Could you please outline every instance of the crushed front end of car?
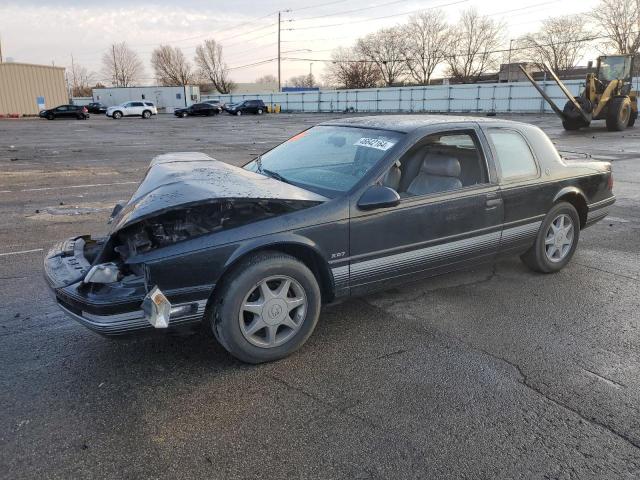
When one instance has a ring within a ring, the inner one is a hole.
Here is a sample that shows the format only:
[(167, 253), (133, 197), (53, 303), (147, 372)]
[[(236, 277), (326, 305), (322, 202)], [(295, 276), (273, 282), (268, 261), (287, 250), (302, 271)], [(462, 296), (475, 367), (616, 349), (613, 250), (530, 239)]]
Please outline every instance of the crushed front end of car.
[(173, 328), (198, 323), (202, 320), (211, 294), (230, 258), (246, 238), (254, 234), (253, 225), (263, 220), (281, 216), (322, 203), (326, 199), (319, 195), (256, 173), (219, 162), (199, 153), (164, 154), (153, 160), (141, 184), (126, 205), (116, 207), (110, 221), (111, 228), (107, 236), (95, 239), (87, 235), (73, 237), (54, 245), (44, 258), (44, 273), (61, 309), (86, 327), (105, 335), (119, 335), (145, 330)]

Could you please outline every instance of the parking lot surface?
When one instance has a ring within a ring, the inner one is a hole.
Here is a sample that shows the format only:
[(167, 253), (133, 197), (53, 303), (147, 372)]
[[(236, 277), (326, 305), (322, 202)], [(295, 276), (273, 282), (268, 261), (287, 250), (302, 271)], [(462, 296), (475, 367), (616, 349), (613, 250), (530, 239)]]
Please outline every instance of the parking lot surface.
[(514, 116), (510, 118), (541, 125), (560, 149), (612, 161), (618, 200), (607, 219), (582, 232), (577, 252), (568, 267), (554, 276), (531, 273), (517, 258), (502, 260), (494, 267), (450, 275), (325, 307), (310, 342), (290, 358), (258, 367), (235, 362), (205, 331), (192, 335), (157, 335), (113, 340), (99, 337), (65, 316), (57, 308), (42, 278), (42, 253), (55, 241), (77, 234), (104, 232), (113, 204), (130, 196), (153, 156), (172, 151), (200, 151), (238, 166), (302, 129), (341, 114), (278, 115), (176, 119), (165, 114), (148, 121), (133, 118), (117, 121), (95, 116), (86, 121), (0, 120), (0, 393), (0, 478), (21, 478), (475, 478), (633, 479), (640, 475), (640, 128), (608, 133), (601, 121), (588, 131), (565, 133), (555, 116)]

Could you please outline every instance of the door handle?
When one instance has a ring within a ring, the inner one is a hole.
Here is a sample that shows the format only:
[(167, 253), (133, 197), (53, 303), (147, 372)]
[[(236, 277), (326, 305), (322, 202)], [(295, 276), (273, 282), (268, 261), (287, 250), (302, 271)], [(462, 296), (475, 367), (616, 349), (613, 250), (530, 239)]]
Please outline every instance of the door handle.
[(502, 203), (502, 199), (500, 198), (492, 198), (486, 200), (486, 207), (489, 208), (495, 208), (501, 205)]

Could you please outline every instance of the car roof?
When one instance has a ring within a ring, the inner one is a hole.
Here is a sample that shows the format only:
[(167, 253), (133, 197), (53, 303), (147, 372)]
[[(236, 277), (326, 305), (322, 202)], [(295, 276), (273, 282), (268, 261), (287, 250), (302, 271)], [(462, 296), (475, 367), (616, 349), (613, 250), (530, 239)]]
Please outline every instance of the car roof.
[(384, 115), (353, 117), (341, 119), (336, 119), (324, 122), (319, 125), (349, 126), (352, 127), (369, 128), (390, 130), (407, 133), (428, 126), (440, 124), (481, 123), (512, 125), (517, 125), (522, 123), (508, 120), (468, 116), (448, 115), (415, 114), (413, 115)]

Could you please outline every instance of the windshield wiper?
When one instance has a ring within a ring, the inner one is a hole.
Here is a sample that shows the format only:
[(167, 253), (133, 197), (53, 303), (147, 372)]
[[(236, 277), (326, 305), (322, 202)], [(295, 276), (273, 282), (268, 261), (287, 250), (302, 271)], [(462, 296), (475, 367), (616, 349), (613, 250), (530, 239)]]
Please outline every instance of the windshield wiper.
[(291, 182), (278, 173), (267, 169), (261, 168), (259, 169), (260, 173), (262, 173), (270, 177), (282, 182), (286, 183), (291, 184)]

